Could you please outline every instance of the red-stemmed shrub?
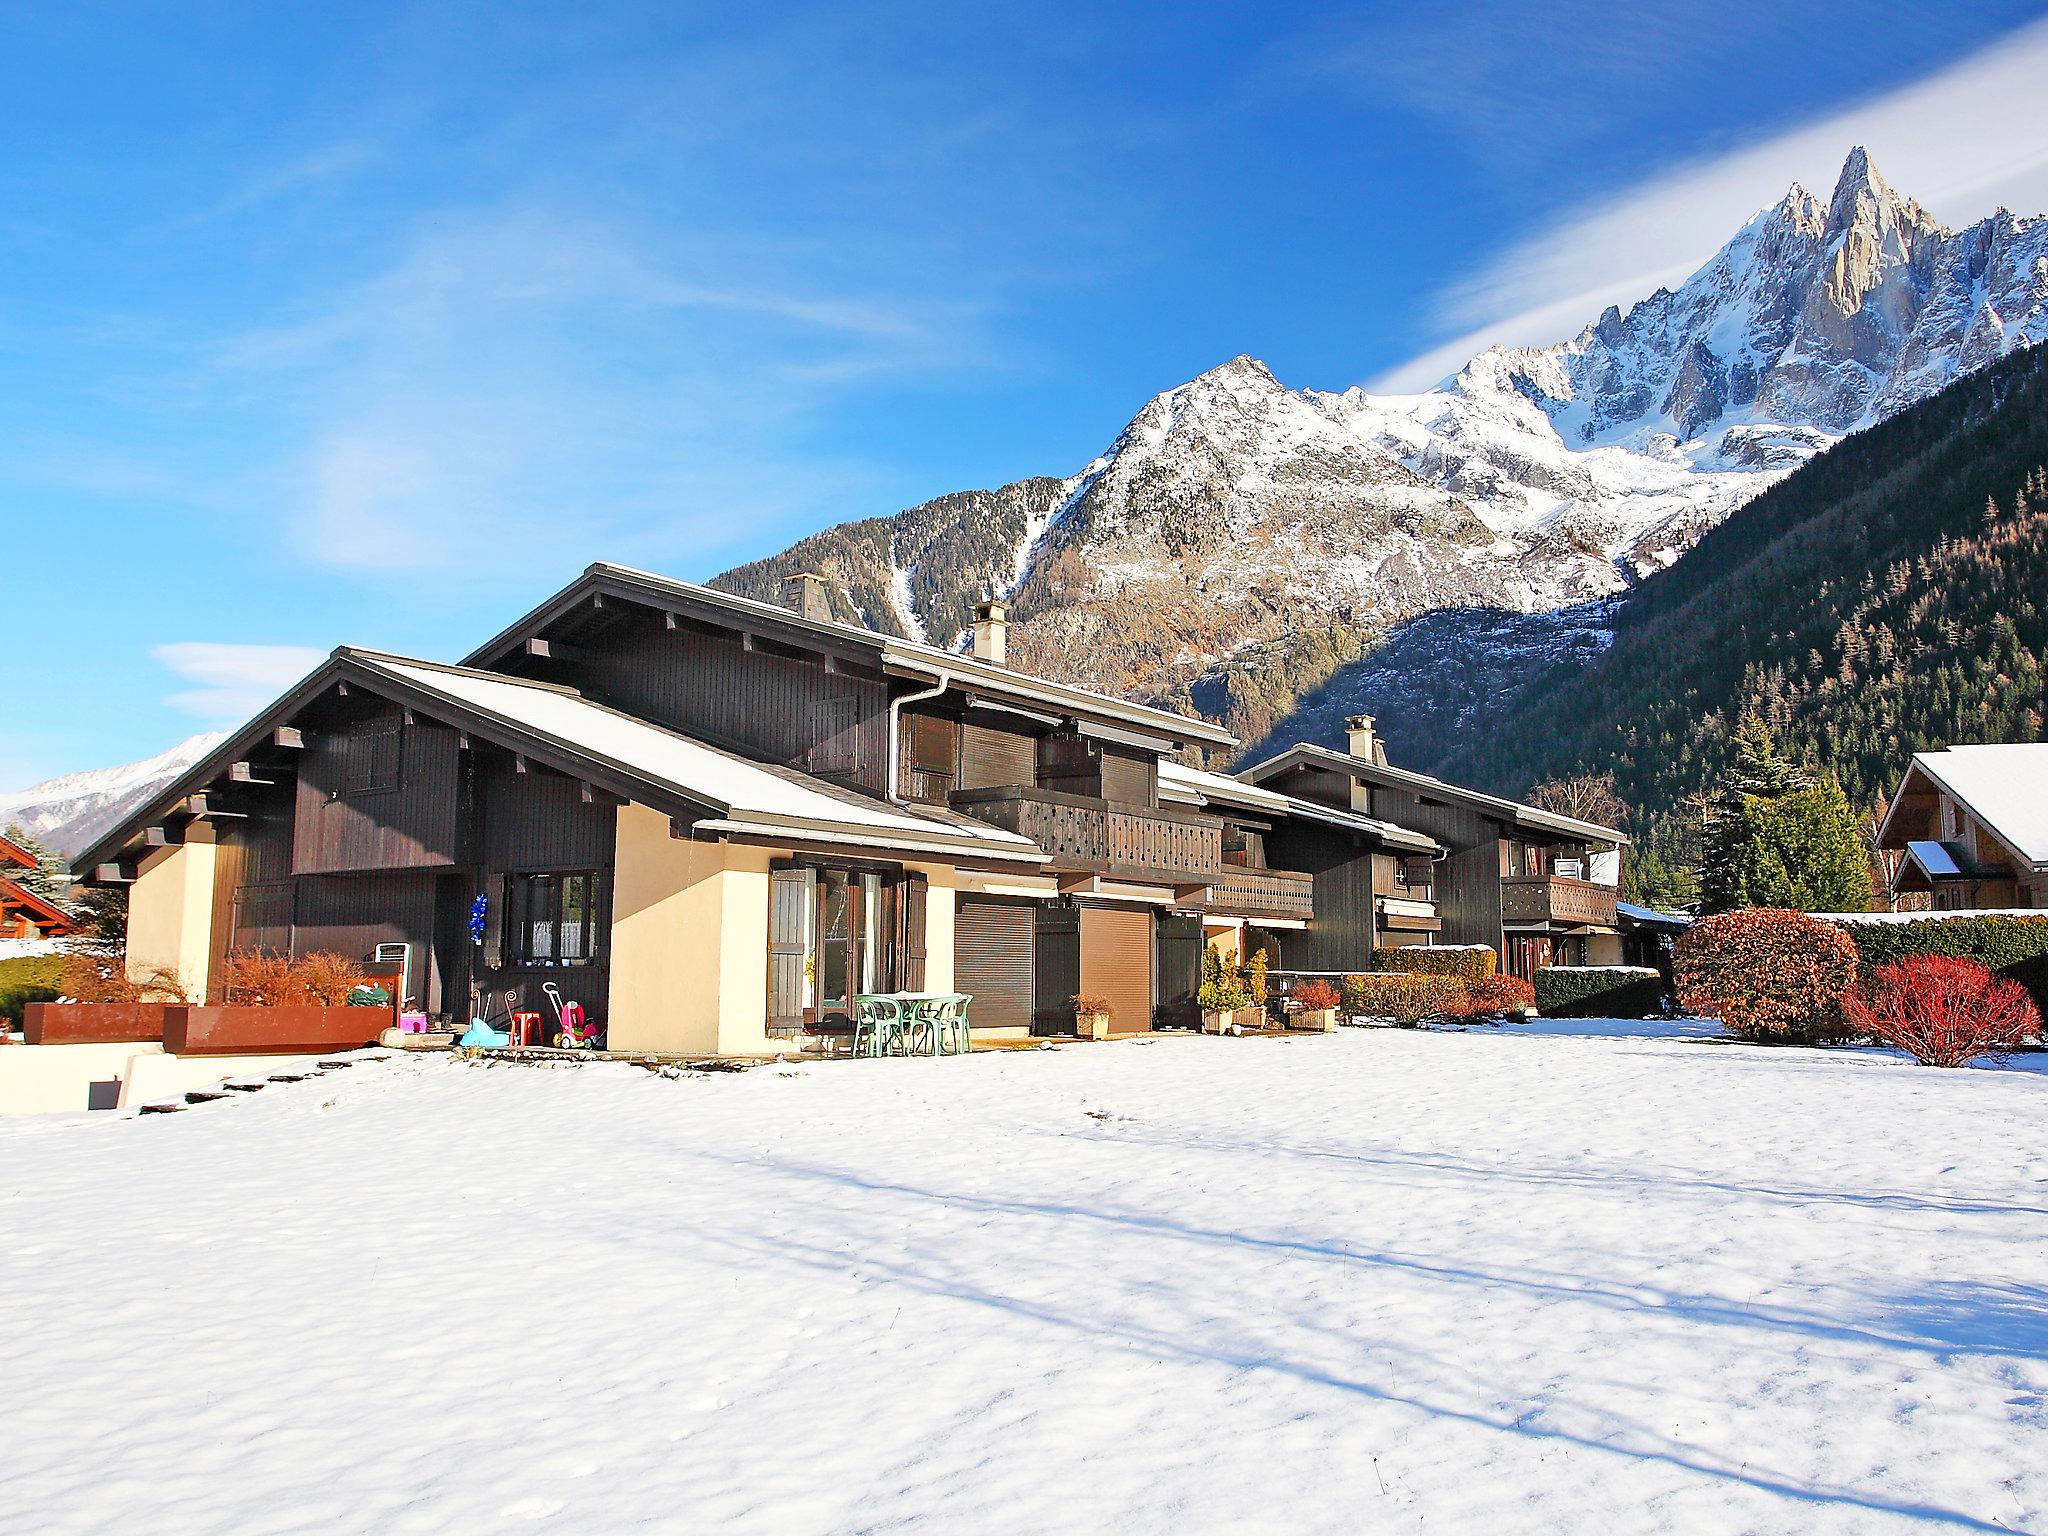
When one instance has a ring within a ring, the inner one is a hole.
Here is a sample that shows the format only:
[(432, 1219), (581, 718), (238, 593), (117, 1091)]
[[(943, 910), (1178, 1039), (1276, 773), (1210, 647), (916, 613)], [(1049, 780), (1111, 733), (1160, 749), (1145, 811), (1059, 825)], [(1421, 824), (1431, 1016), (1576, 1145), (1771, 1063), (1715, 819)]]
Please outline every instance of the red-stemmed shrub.
[(1995, 974), (1978, 961), (1927, 953), (1877, 967), (1869, 994), (1852, 1000), (1851, 1012), (1860, 1028), (1881, 1042), (1906, 1051), (1923, 1064), (1956, 1068), (1978, 1058), (2003, 1056), (2041, 1029), (2041, 1016), (2024, 986)]
[(1531, 982), (1521, 977), (1495, 972), (1467, 985), (1467, 996), (1461, 1011), (1464, 1017), (1477, 1018), (1525, 1015), (1536, 1005), (1536, 991)]
[(1678, 940), (1674, 955), (1675, 984), (1682, 1005), (1694, 1014), (1717, 1017), (1731, 1033), (1758, 1042), (1805, 1044), (1852, 1038), (1863, 1031), (1850, 1014), (1858, 961), (1856, 947), (1838, 927), (1792, 909), (1754, 908), (1702, 918)]
[(1326, 980), (1313, 979), (1291, 990), (1290, 997), (1305, 1011), (1312, 1012), (1336, 1010), (1341, 1001), (1337, 988)]

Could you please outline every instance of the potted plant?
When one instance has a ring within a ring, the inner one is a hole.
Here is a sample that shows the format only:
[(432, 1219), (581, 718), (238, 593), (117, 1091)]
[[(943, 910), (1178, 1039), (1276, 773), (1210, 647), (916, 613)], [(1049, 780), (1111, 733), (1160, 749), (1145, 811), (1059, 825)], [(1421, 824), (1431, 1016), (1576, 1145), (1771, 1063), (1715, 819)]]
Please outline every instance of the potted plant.
[(1337, 1010), (1341, 1001), (1337, 989), (1326, 980), (1313, 979), (1294, 990), (1290, 998), (1300, 1006), (1295, 1018), (1296, 1027), (1325, 1031), (1337, 1029)]
[(129, 976), (123, 952), (75, 954), (65, 964), (58, 981), (58, 1001), (30, 1003), (23, 1011), (24, 1043), (50, 1045), (96, 1043), (155, 1042), (163, 1040), (167, 1006), (189, 1001), (186, 989), (174, 972), (161, 966), (139, 979)]
[(1238, 1012), (1250, 1010), (1251, 997), (1234, 962), (1227, 962), (1218, 948), (1211, 946), (1205, 951), (1203, 965), (1204, 979), (1197, 993), (1197, 1002), (1202, 1014), (1204, 1033), (1219, 1034), (1234, 1031), (1239, 1025)]
[(165, 1049), (173, 1055), (307, 1053), (374, 1044), (396, 1019), (390, 999), (375, 1007), (350, 1006), (350, 995), (371, 980), (358, 963), (334, 954), (314, 953), (295, 959), (256, 953), (229, 955), (222, 969), (222, 1004), (167, 1007), (165, 1012)]
[(1078, 1038), (1099, 1040), (1109, 1037), (1114, 1008), (1108, 999), (1096, 994), (1079, 994), (1069, 999), (1075, 1013), (1076, 1031)]

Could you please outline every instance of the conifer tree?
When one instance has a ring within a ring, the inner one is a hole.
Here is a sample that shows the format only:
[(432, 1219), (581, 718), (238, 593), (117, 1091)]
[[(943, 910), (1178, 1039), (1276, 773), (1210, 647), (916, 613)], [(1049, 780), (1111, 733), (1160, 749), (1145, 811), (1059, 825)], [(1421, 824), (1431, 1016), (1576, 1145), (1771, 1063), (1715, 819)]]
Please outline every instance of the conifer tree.
[(10, 823), (0, 835), (15, 844), (36, 860), (34, 867), (26, 869), (0, 867), (0, 872), (24, 889), (53, 902), (64, 903), (69, 885), (69, 871), (65, 860), (17, 823)]

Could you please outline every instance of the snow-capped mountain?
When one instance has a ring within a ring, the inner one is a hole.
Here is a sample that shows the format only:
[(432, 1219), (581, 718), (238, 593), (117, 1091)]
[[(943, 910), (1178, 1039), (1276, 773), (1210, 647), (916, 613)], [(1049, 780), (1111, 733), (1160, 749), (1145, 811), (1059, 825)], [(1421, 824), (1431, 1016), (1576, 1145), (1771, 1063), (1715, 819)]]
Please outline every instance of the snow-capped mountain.
[(896, 515), (828, 529), (779, 556), (729, 573), (720, 584), (772, 598), (786, 572), (815, 569), (834, 580), (842, 616), (893, 632), (958, 645), (973, 601), (997, 593), (1012, 601), (1011, 654), (1019, 665), (1111, 691), (1200, 706), (1253, 740), (1266, 734), (1299, 697), (1404, 622), (1442, 609), (1481, 608), (1538, 615), (1617, 594), (1638, 574), (1676, 559), (1730, 510), (1835, 441), (2048, 332), (2048, 220), (1999, 213), (1954, 232), (1890, 189), (1858, 148), (1826, 202), (1797, 186), (1755, 218), (1676, 292), (1661, 291), (1549, 348), (1491, 348), (1437, 390), (1402, 396), (1290, 389), (1246, 355), (1150, 400), (1102, 456), (1075, 475), (950, 496)]
[(57, 852), (75, 856), (225, 740), (225, 733), (198, 734), (155, 756), (126, 765), (62, 775), (12, 793), (0, 794), (0, 828), (18, 824)]

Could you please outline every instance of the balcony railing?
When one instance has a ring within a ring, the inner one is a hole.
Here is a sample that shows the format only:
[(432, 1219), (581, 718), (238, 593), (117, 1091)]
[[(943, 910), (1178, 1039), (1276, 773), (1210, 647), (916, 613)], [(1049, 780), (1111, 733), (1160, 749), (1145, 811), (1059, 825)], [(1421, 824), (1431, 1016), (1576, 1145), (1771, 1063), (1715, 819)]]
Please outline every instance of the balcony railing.
[(1543, 923), (1612, 926), (1616, 922), (1616, 889), (1581, 879), (1559, 876), (1516, 876), (1501, 878), (1502, 920), (1509, 924)]
[(1054, 870), (1181, 884), (1211, 884), (1222, 874), (1222, 819), (1192, 811), (1132, 806), (1049, 790), (1013, 786), (954, 792), (949, 798), (952, 808), (1034, 840), (1052, 856)]
[(1313, 919), (1313, 876), (1307, 873), (1228, 867), (1211, 886), (1207, 909), (1219, 915), (1294, 919), (1305, 921)]

